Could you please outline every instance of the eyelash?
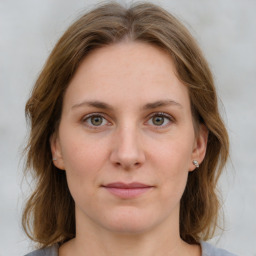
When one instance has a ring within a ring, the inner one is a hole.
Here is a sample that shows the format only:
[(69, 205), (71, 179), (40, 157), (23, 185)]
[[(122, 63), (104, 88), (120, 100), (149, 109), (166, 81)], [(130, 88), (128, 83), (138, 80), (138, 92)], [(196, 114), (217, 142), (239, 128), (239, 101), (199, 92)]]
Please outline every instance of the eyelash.
[[(82, 119), (82, 123), (85, 123), (87, 127), (88, 127), (91, 129), (99, 129), (104, 126), (107, 125), (111, 125), (111, 123), (106, 119), (104, 114), (102, 113), (92, 113), (87, 115)], [(168, 120), (168, 124), (162, 125), (157, 126), (159, 125), (149, 124), (155, 127), (154, 128), (158, 129), (165, 128), (170, 125), (170, 123), (174, 122), (174, 118), (170, 115), (166, 113), (162, 112), (155, 112), (157, 113), (152, 113), (147, 119), (146, 123), (147, 123), (155, 117), (162, 117), (165, 119), (164, 121), (165, 123), (166, 119)], [(94, 125), (92, 123), (92, 119), (90, 122), (91, 124), (88, 124), (88, 120), (89, 120), (94, 117), (98, 117), (103, 119), (103, 123), (105, 119), (106, 124)]]

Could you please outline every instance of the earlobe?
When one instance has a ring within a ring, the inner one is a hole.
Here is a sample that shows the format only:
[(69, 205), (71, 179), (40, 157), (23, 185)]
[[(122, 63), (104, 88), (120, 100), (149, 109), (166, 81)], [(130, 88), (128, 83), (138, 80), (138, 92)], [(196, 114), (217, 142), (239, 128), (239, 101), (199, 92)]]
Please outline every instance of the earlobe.
[(191, 164), (189, 170), (190, 171), (192, 171), (198, 168), (194, 163), (197, 162), (199, 166), (201, 164), (205, 156), (207, 147), (208, 137), (208, 131), (207, 127), (203, 124), (200, 124), (199, 129), (199, 131), (197, 137), (196, 136), (194, 146), (191, 158)]
[(56, 133), (54, 133), (50, 138), (50, 144), (52, 156), (53, 163), (58, 169), (65, 170), (62, 154), (59, 139)]

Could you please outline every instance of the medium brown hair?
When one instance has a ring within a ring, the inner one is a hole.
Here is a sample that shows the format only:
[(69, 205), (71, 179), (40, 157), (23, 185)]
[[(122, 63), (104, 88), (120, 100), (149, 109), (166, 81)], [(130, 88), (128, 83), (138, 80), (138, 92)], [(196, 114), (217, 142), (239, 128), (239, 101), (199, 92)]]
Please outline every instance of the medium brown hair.
[(137, 41), (148, 43), (164, 49), (174, 62), (178, 78), (188, 87), (194, 121), (196, 124), (203, 123), (209, 130), (207, 149), (205, 158), (198, 170), (189, 173), (186, 189), (181, 199), (180, 214), (180, 235), (183, 240), (192, 244), (211, 238), (217, 224), (219, 201), (216, 190), (216, 184), (228, 157), (229, 145), (227, 132), (219, 114), (216, 93), (212, 76), (207, 63), (196, 43), (186, 28), (171, 14), (159, 7), (148, 3), (134, 5), (127, 9), (116, 3), (109, 3), (96, 8), (78, 19), (62, 36), (51, 53), (41, 73), (36, 82), (26, 106), (26, 114), (30, 121), (31, 127), (30, 135), (26, 150), (27, 154), (26, 169), (32, 172), (35, 182), (35, 190), (27, 202), (24, 210), (22, 222), (27, 235), (42, 247), (48, 246), (57, 242), (61, 243), (75, 237), (75, 211), (74, 202), (68, 189), (65, 172), (61, 172), (53, 165), (49, 139), (57, 129), (61, 116), (63, 96), (68, 85), (80, 63), (88, 54), (95, 49), (124, 40)]

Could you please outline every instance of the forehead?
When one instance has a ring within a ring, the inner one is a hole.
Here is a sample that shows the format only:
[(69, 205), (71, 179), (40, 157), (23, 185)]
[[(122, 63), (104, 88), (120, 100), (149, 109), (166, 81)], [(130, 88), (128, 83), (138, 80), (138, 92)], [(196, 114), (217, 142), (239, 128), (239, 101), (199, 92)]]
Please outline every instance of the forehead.
[[(105, 75), (107, 76), (114, 73), (113, 71), (122, 71), (121, 73), (115, 72), (117, 77), (120, 73), (120, 77), (128, 73), (131, 75), (144, 75), (147, 77), (157, 72), (162, 75), (166, 72), (175, 72), (175, 67), (172, 60), (170, 55), (162, 49), (151, 44), (137, 41), (134, 42), (130, 41), (123, 41), (118, 43), (112, 44), (95, 50), (90, 53), (81, 63), (76, 73), (79, 73), (79, 70), (86, 66), (87, 76), (94, 75), (97, 71), (101, 76)], [(134, 65), (137, 65), (135, 70)], [(93, 70), (93, 73), (89, 72)]]
[(165, 51), (155, 46), (146, 43), (138, 42), (122, 42), (115, 44), (109, 45), (93, 51), (82, 61), (68, 87), (64, 100), (77, 101), (93, 96), (93, 100), (102, 100), (102, 98), (112, 101), (120, 96), (124, 100), (130, 101), (139, 100), (137, 102), (162, 100), (168, 96), (173, 97), (180, 101), (188, 101), (188, 95), (187, 89), (177, 77), (175, 67), (169, 54)]

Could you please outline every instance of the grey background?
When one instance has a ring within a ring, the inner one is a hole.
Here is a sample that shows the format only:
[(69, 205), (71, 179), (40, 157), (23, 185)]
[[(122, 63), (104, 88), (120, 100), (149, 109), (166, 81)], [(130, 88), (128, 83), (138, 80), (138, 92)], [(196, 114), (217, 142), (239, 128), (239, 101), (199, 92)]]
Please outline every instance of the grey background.
[[(225, 232), (219, 232), (211, 242), (243, 256), (256, 256), (256, 205), (255, 201), (256, 195), (256, 156), (255, 152), (256, 138), (256, 48), (256, 0), (164, 0), (151, 2), (160, 4), (174, 14), (184, 22), (198, 41), (204, 52), (213, 71), (221, 103), (220, 107), (230, 135), (231, 143), (231, 159), (220, 182), (220, 188), (223, 193), (223, 208), (225, 212)], [(32, 244), (23, 233), (20, 222), (23, 204), (29, 190), (26, 180), (22, 181), (23, 160), (20, 160), (22, 149), (26, 140), (27, 128), (24, 116), (24, 106), (32, 86), (46, 59), (57, 40), (72, 21), (86, 9), (90, 8), (99, 1), (65, 0), (0, 0), (0, 167), (0, 256), (7, 255), (22, 255), (31, 250)], [(118, 1), (127, 3), (130, 1)]]

